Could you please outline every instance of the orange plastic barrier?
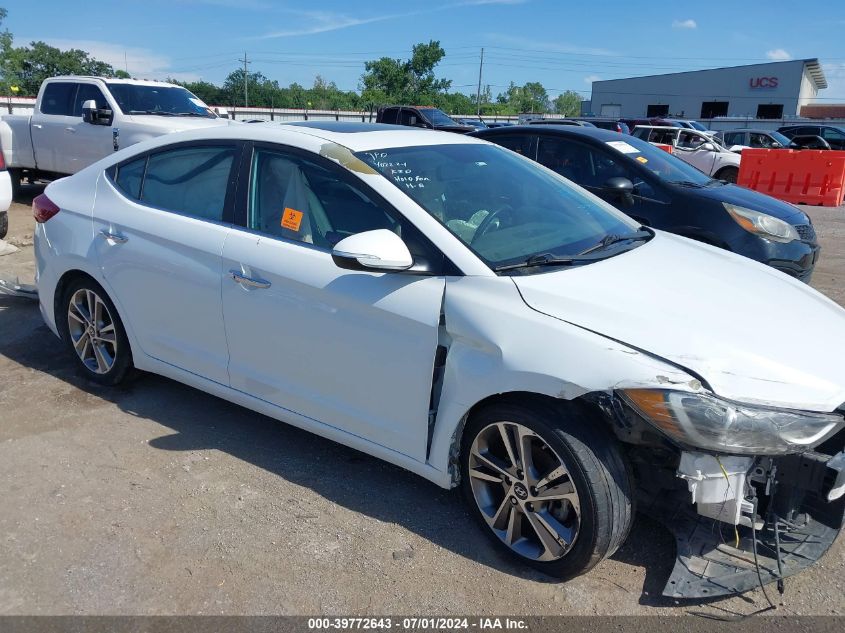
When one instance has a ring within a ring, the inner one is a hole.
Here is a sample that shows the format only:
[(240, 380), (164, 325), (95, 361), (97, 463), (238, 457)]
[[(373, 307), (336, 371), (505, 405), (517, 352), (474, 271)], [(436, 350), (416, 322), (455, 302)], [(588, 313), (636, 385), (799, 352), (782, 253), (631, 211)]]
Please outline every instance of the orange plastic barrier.
[(670, 154), (674, 153), (673, 152), (673, 146), (668, 144), (658, 143), (654, 143), (655, 146), (664, 151)]
[(827, 206), (840, 206), (845, 198), (845, 151), (765, 149), (744, 149), (741, 155), (741, 161), (737, 184), (791, 203)]

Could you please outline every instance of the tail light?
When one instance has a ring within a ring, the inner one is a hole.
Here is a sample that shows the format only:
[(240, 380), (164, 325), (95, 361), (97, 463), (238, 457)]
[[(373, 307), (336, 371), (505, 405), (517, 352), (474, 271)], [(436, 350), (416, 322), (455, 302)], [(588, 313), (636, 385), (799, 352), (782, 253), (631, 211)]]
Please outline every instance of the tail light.
[(39, 223), (44, 223), (55, 215), (60, 211), (60, 208), (48, 198), (46, 194), (41, 194), (33, 199), (32, 207), (35, 220)]
[(5, 170), (6, 168), (4, 157), (2, 152), (2, 148), (0, 148), (0, 171)]

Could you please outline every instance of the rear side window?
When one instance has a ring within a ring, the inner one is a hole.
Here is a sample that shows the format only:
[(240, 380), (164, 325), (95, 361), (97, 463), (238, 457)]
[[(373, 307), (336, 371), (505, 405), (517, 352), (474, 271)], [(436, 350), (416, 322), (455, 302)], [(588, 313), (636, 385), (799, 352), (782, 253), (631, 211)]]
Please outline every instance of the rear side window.
[(382, 123), (389, 124), (396, 124), (397, 120), (398, 108), (388, 108), (383, 111), (382, 116)]
[(510, 150), (532, 159), (536, 159), (532, 149), (532, 143), (533, 137), (528, 135), (498, 135), (485, 138), (486, 139)]
[(724, 135), (724, 142), (726, 146), (739, 145), (743, 145), (745, 140), (743, 132), (726, 132)]
[(56, 115), (71, 116), (73, 112), (73, 104), (75, 95), (77, 91), (78, 84), (66, 82), (54, 82), (46, 85), (42, 98), (40, 109), (43, 114)]
[(140, 200), (145, 204), (207, 220), (222, 221), (228, 185), (236, 148), (229, 146), (200, 146), (175, 149), (154, 154), (149, 157), (140, 193)]
[(128, 196), (136, 200), (140, 199), (142, 182), (147, 161), (146, 157), (121, 165), (118, 169), (115, 184)]

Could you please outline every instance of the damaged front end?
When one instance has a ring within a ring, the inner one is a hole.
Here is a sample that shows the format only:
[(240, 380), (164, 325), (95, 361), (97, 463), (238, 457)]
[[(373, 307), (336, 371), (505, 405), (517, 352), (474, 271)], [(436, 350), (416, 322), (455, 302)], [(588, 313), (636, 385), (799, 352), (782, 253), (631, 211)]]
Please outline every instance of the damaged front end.
[(691, 393), (654, 389), (621, 390), (600, 399), (598, 404), (613, 421), (616, 434), (625, 443), (638, 483), (638, 509), (661, 521), (676, 536), (677, 560), (663, 593), (673, 598), (706, 598), (743, 592), (774, 580), (783, 592), (783, 579), (815, 563), (829, 548), (843, 526), (845, 512), (845, 407), (831, 414), (808, 413), (734, 403), (705, 392)]

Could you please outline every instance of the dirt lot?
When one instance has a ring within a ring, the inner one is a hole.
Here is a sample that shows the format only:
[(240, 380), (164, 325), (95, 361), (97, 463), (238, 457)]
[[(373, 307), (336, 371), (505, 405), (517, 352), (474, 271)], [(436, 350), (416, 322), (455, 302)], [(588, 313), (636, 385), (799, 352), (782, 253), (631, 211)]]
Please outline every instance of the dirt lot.
[[(0, 614), (485, 614), (705, 614), (748, 613), (766, 604), (759, 590), (736, 598), (694, 603), (665, 600), (659, 595), (673, 563), (674, 541), (659, 525), (639, 517), (626, 546), (587, 575), (562, 585), (498, 558), (469, 519), (457, 492), (447, 492), (409, 473), (164, 378), (147, 375), (118, 390), (104, 389), (76, 378), (70, 358), (42, 322), (36, 305), (26, 300), (0, 297)], [(845, 540), (841, 537), (819, 564), (789, 581), (780, 614), (845, 614)], [(813, 282), (817, 288), (845, 306), (845, 209), (808, 208), (825, 248)], [(21, 251), (0, 257), (0, 277), (32, 278), (31, 215), (27, 206), (13, 205), (9, 240)]]

